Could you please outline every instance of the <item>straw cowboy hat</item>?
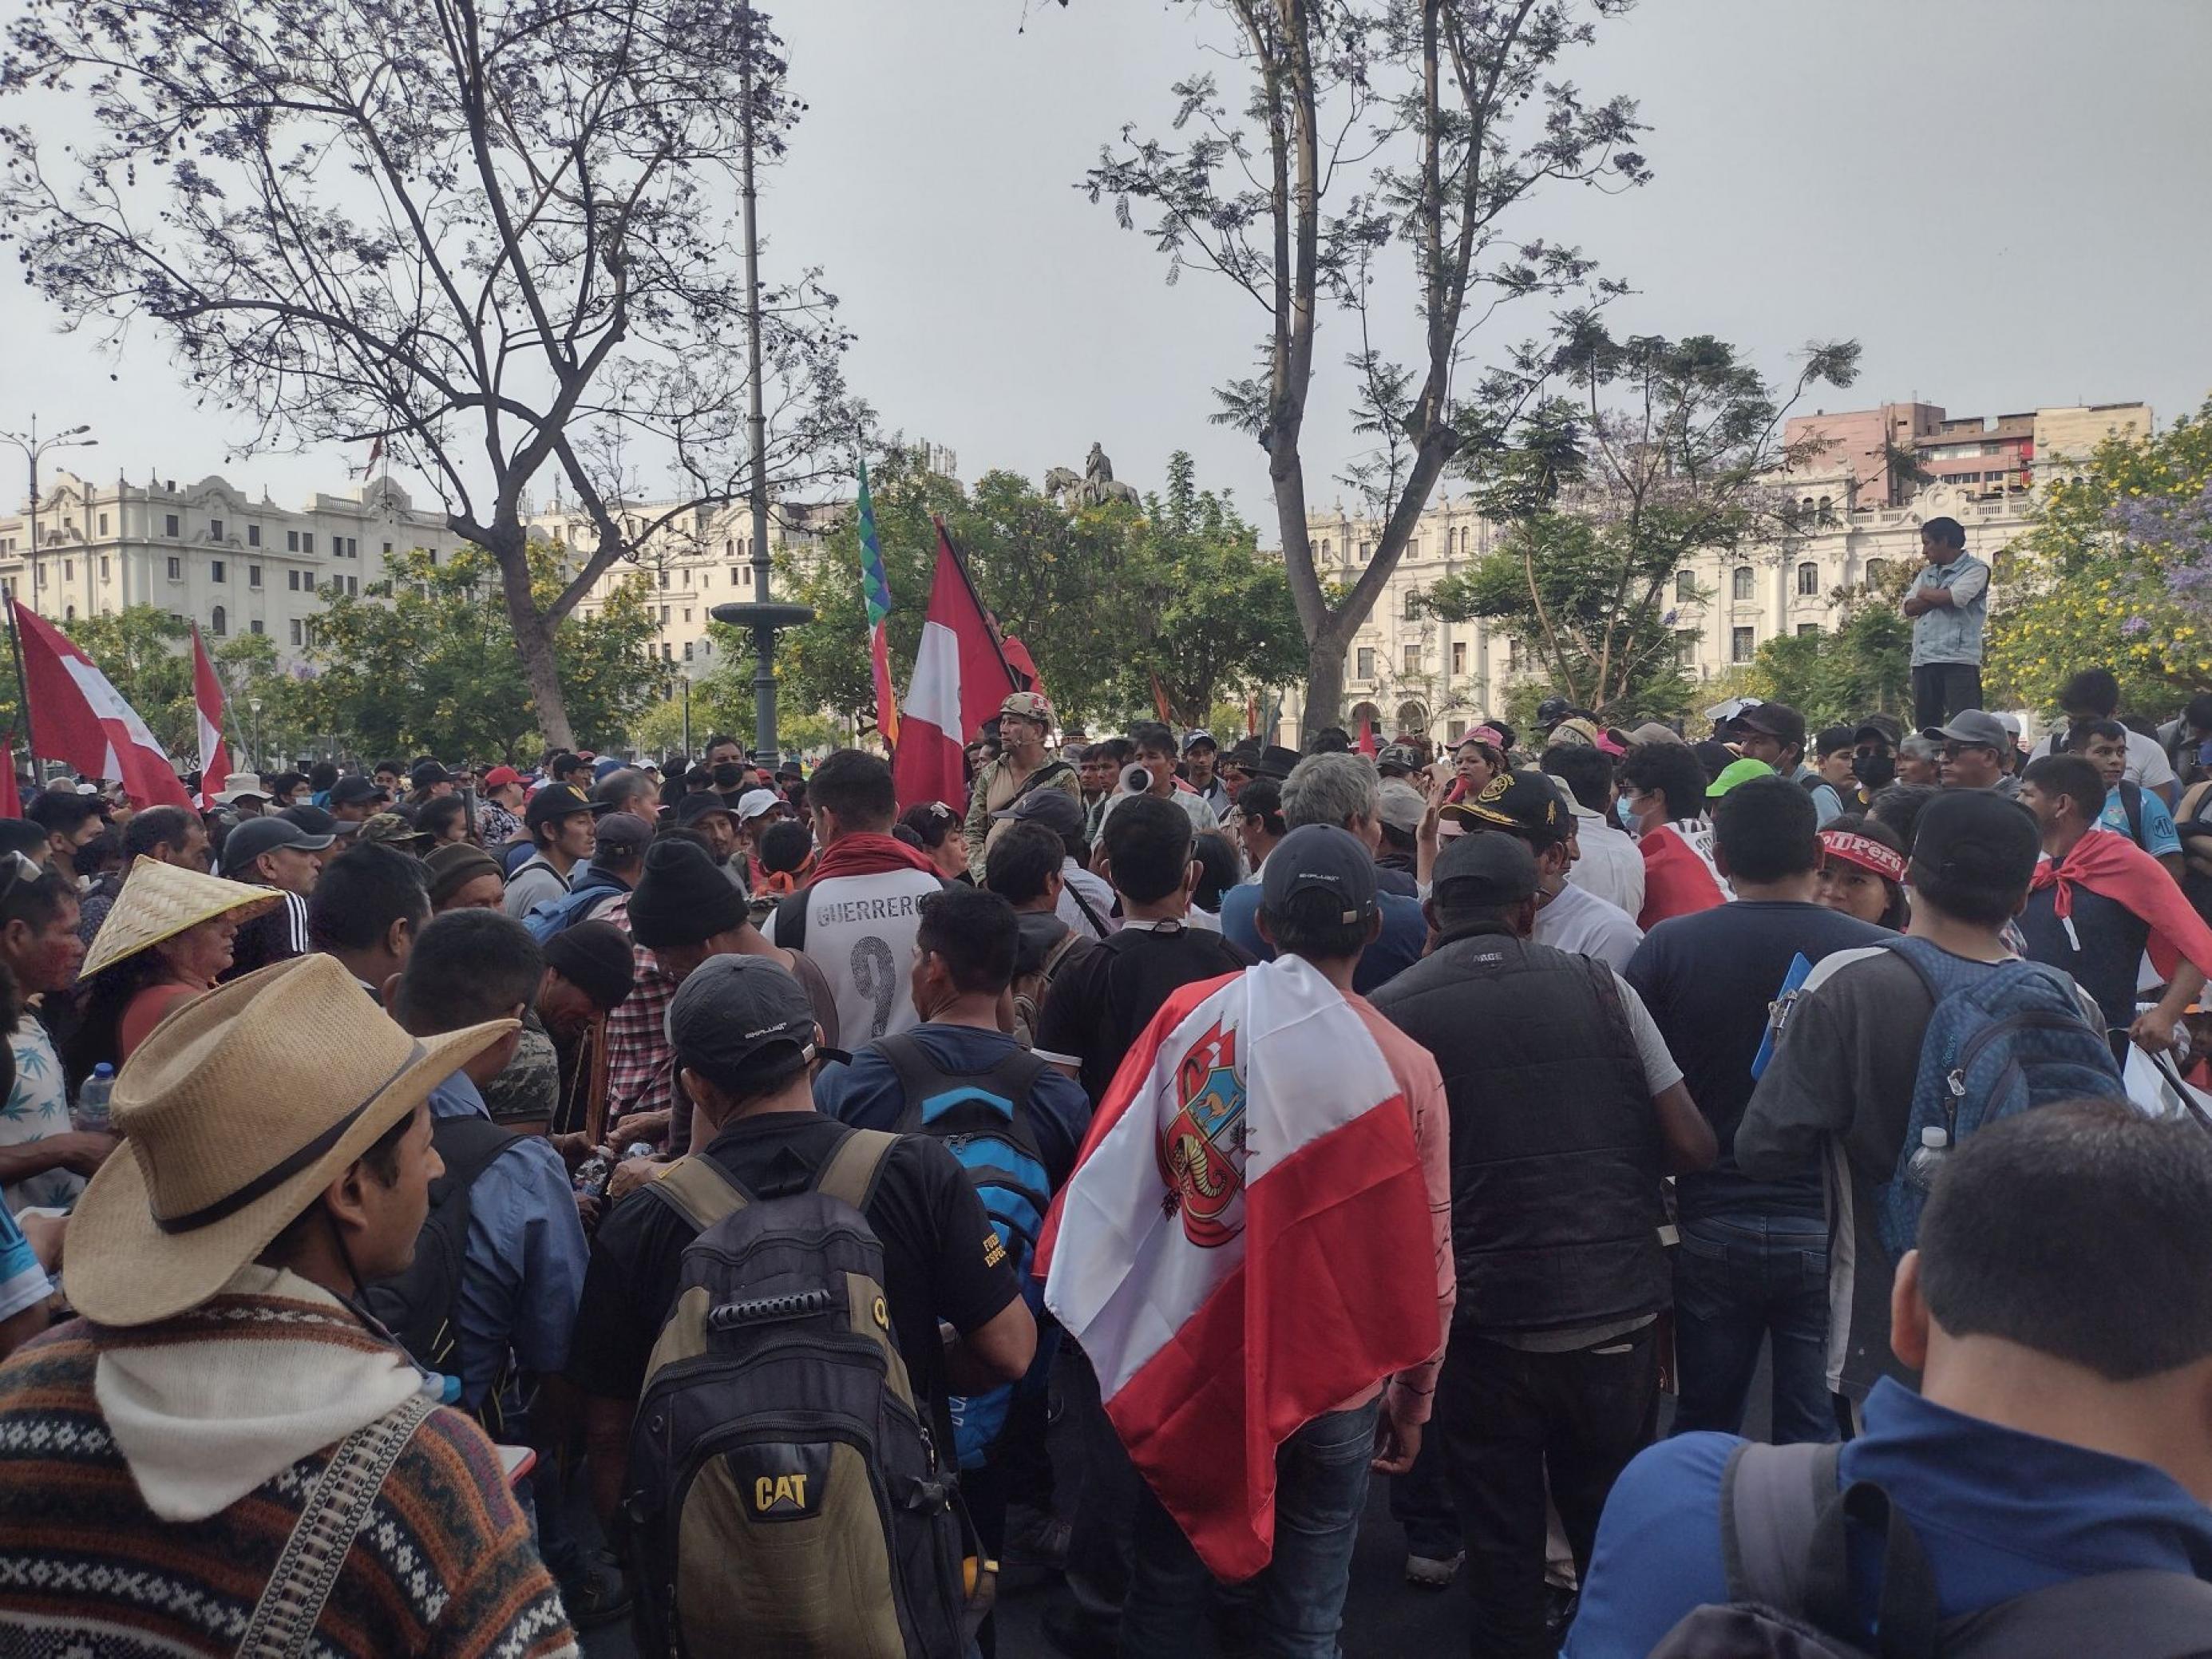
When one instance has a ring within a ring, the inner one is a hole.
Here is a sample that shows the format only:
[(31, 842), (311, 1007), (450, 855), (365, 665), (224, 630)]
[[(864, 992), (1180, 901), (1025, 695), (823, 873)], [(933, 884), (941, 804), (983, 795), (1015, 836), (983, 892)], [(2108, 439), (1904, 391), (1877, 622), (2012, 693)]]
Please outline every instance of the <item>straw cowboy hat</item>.
[(142, 855), (134, 861), (123, 887), (94, 939), (79, 974), (87, 980), (105, 969), (203, 922), (228, 915), (243, 922), (283, 902), (283, 893), (173, 866)]
[(263, 785), (260, 776), (254, 772), (234, 772), (227, 775), (224, 789), (212, 797), (218, 803), (227, 805), (234, 805), (244, 799), (268, 799), (270, 790)]
[(64, 1285), (75, 1309), (94, 1322), (124, 1328), (161, 1320), (207, 1301), (366, 1151), (465, 1062), (519, 1027), (514, 1019), (495, 1020), (417, 1041), (373, 1005), (334, 957), (315, 954), (290, 960), (227, 984), (174, 1012), (142, 1043), (116, 1080), (112, 1111), (127, 1147), (106, 1161), (78, 1200), (70, 1223)]

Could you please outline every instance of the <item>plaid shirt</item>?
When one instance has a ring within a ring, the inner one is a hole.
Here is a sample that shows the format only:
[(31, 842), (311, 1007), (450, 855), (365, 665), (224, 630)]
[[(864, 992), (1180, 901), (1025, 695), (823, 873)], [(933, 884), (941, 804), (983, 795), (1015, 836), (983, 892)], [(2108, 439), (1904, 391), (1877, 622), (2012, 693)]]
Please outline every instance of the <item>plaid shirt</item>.
[[(608, 1015), (605, 1024), (608, 1049), (608, 1116), (611, 1123), (633, 1114), (671, 1108), (677, 1103), (673, 1058), (665, 1036), (665, 1017), (678, 982), (661, 969), (650, 950), (633, 945), (636, 982), (631, 995)], [(628, 933), (628, 893), (620, 896), (600, 917)]]

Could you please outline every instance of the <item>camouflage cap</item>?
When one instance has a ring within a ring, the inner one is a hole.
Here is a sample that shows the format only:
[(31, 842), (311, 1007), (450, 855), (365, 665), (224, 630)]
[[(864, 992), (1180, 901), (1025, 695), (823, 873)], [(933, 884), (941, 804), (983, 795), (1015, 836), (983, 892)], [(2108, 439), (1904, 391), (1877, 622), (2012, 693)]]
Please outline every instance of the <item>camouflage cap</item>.
[(1000, 718), (1011, 715), (1034, 720), (1049, 727), (1053, 720), (1053, 712), (1049, 702), (1042, 694), (1033, 691), (1012, 692), (1003, 700), (999, 712)]
[(372, 816), (362, 823), (354, 837), (356, 844), (384, 843), (406, 853), (416, 854), (431, 840), (428, 835), (418, 830), (405, 817), (397, 812), (380, 812)]

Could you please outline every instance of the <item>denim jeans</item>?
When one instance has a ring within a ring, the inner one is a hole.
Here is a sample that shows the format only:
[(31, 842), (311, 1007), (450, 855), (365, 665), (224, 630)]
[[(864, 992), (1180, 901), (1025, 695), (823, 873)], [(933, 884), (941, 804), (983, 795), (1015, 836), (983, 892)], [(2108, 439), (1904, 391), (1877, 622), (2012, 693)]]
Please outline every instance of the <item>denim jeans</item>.
[(1735, 1212), (1682, 1218), (1675, 1266), (1675, 1329), (1680, 1391), (1674, 1431), (1740, 1431), (1763, 1337), (1771, 1338), (1772, 1352), (1772, 1439), (1776, 1443), (1818, 1443), (1834, 1438), (1835, 1425), (1826, 1373), (1829, 1316), (1826, 1226), (1815, 1218)]
[[(1249, 1582), (1253, 1651), (1263, 1659), (1335, 1659), (1353, 1549), (1366, 1492), (1380, 1400), (1353, 1410), (1328, 1413), (1306, 1424), (1278, 1449), (1274, 1551), (1270, 1565)], [(1205, 1625), (1205, 1606), (1214, 1582), (1177, 1523), (1146, 1487), (1137, 1517), (1130, 1587), (1121, 1621), (1121, 1651), (1126, 1659), (1149, 1659), (1190, 1652)]]
[(1486, 1340), (1470, 1327), (1454, 1326), (1428, 1434), (1441, 1438), (1462, 1525), (1468, 1559), (1461, 1573), (1474, 1604), (1469, 1651), (1486, 1659), (1548, 1659), (1553, 1650), (1547, 1625), (1547, 1482), (1579, 1574), (1586, 1574), (1601, 1511), (1620, 1470), (1654, 1436), (1659, 1389), (1656, 1327), (1650, 1325), (1589, 1348), (1565, 1352), (1528, 1352)]

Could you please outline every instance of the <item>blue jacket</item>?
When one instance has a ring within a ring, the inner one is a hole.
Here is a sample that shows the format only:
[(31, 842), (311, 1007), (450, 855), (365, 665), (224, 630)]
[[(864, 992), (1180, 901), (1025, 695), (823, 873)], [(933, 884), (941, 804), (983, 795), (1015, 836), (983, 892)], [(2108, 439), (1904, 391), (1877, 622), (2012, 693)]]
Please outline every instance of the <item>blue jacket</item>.
[[(2000, 1426), (1944, 1407), (1884, 1378), (1865, 1402), (1865, 1434), (1842, 1449), (1838, 1481), (1870, 1480), (1882, 1486), (1908, 1518), (1930, 1558), (1943, 1618), (1959, 1617), (2052, 1584), (2103, 1572), (2152, 1568), (2212, 1579), (2212, 1515), (2166, 1473), (2149, 1465)], [(1693, 1607), (1729, 1601), (1718, 1509), (1723, 1474), (1736, 1437), (1690, 1432), (1645, 1449), (1625, 1470), (1608, 1500), (1564, 1659), (1640, 1659)], [(1856, 1639), (1870, 1650), (1880, 1561), (1871, 1549), (1852, 1561), (1864, 1621)]]
[(1982, 659), (1990, 569), (1984, 562), (1961, 550), (1954, 559), (1941, 566), (1923, 566), (1908, 590), (1908, 593), (1928, 588), (1948, 588), (1955, 603), (1948, 606), (1938, 606), (1913, 619), (1912, 666), (1942, 663), (1978, 665)]
[[(532, 1135), (492, 1159), (470, 1188), (471, 1212), (459, 1293), (458, 1364), (466, 1407), (481, 1406), (511, 1348), (521, 1370), (540, 1376), (558, 1374), (567, 1366), (588, 1254), (570, 1182), (562, 1158), (545, 1138)], [(478, 1090), (465, 1074), (457, 1073), (433, 1091), (429, 1101), (433, 1119), (489, 1115)]]

